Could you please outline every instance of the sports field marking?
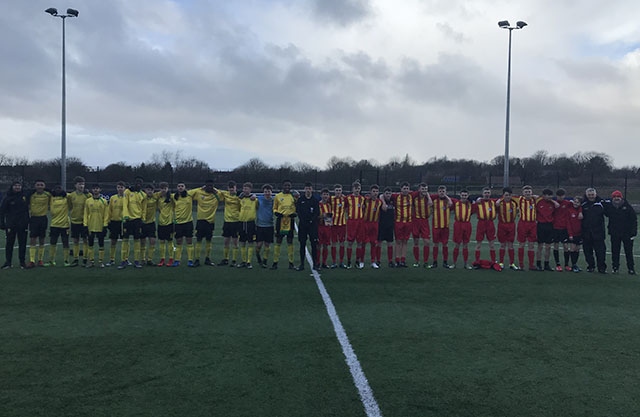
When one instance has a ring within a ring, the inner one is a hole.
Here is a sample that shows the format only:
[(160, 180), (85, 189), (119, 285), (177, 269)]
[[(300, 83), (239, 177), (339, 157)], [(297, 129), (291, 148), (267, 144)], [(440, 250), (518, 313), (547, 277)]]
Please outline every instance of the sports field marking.
[[(348, 365), (353, 379), (368, 417), (382, 417), (380, 409), (358, 359), (349, 340), (345, 330), (342, 325), (334, 305), (321, 279), (320, 275), (317, 271), (312, 269), (312, 275), (319, 290), (334, 328), (335, 333), (340, 344), (347, 364)], [(309, 249), (305, 248), (307, 262), (310, 268), (313, 263)]]

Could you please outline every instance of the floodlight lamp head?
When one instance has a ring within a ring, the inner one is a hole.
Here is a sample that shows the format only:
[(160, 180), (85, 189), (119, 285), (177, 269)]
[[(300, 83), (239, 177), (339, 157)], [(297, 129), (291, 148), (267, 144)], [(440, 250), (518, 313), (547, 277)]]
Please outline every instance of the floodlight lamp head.
[(75, 9), (69, 8), (67, 10), (67, 15), (74, 17), (78, 17), (79, 11)]
[(523, 21), (518, 21), (516, 24), (516, 26), (520, 29), (524, 28), (526, 25), (527, 27), (527, 23)]
[(56, 8), (49, 8), (45, 10), (45, 12), (53, 16), (57, 16), (58, 14), (58, 12)]
[(499, 27), (504, 28), (508, 28), (510, 26), (509, 21), (505, 20), (498, 22)]

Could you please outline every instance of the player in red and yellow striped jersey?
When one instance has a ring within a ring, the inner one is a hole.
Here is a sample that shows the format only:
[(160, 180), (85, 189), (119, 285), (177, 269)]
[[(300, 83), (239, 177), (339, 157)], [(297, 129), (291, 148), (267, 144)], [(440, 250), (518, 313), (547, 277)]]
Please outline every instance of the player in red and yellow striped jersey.
[(440, 185), (438, 188), (438, 194), (431, 196), (433, 205), (432, 210), (433, 214), (432, 219), (433, 262), (430, 267), (435, 269), (437, 266), (439, 247), (442, 247), (443, 261), (443, 267), (449, 269), (448, 258), (449, 253), (448, 244), (450, 232), (449, 226), (450, 220), (451, 207), (453, 203), (451, 199), (447, 194), (446, 186)]
[(361, 184), (357, 181), (352, 184), (352, 194), (346, 196), (347, 226), (347, 268), (351, 268), (351, 262), (353, 251), (353, 244), (356, 243), (356, 255), (355, 264), (356, 268), (361, 269), (364, 267), (364, 232), (363, 225), (364, 213), (363, 211), (365, 198), (361, 193)]
[[(392, 194), (390, 198), (395, 209), (395, 219), (394, 228), (396, 240), (395, 251), (396, 267), (406, 267), (407, 244), (412, 229), (413, 211), (414, 206), (413, 201), (413, 196), (410, 191), (410, 186), (408, 182), (404, 182), (401, 186), (401, 192)], [(383, 194), (379, 197), (383, 202), (382, 209), (385, 210), (388, 208)]]
[(476, 227), (476, 239), (477, 243), (475, 251), (475, 260), (477, 263), (480, 259), (481, 244), (485, 237), (489, 241), (490, 257), (492, 262), (496, 262), (496, 253), (494, 247), (494, 242), (496, 238), (494, 221), (496, 217), (496, 206), (495, 202), (491, 197), (491, 187), (484, 187), (482, 191), (482, 197), (477, 199), (473, 206), (473, 210), (477, 217), (478, 221)]
[[(379, 186), (375, 184), (370, 187), (370, 192), (368, 196), (366, 196), (364, 207), (364, 245), (370, 244), (371, 266), (375, 269), (379, 268), (381, 253), (381, 247), (378, 240), (379, 225), (380, 211), (382, 206), (382, 202), (379, 198)], [(364, 247), (362, 256), (364, 257), (365, 248)]]
[(522, 189), (522, 196), (513, 198), (518, 205), (519, 219), (517, 226), (518, 253), (519, 267), (524, 270), (524, 257), (525, 245), (527, 249), (529, 264), (529, 269), (534, 270), (538, 269), (534, 266), (535, 256), (535, 242), (537, 242), (536, 208), (536, 199), (533, 195), (532, 187), (526, 184)]
[(423, 241), (423, 259), (425, 268), (429, 266), (428, 262), (431, 245), (431, 237), (428, 219), (431, 214), (431, 208), (433, 204), (431, 197), (428, 192), (428, 186), (424, 183), (420, 183), (417, 191), (411, 193), (413, 200), (412, 237), (413, 235), (413, 253), (415, 261), (413, 267), (419, 267), (420, 263), (420, 250), (419, 246), (421, 238)]
[(453, 203), (454, 217), (454, 227), (453, 240), (455, 245), (453, 253), (453, 265), (456, 265), (460, 250), (461, 245), (462, 247), (463, 259), (465, 269), (473, 269), (468, 263), (468, 257), (469, 253), (468, 246), (470, 239), (472, 228), (470, 220), (472, 211), (472, 203), (468, 200), (469, 195), (468, 190), (464, 189), (460, 191), (460, 200), (452, 199)]
[(341, 184), (336, 184), (334, 187), (334, 195), (331, 199), (333, 218), (332, 226), (331, 230), (332, 238), (331, 244), (332, 268), (338, 267), (337, 258), (337, 253), (339, 247), (339, 263), (340, 267), (347, 268), (344, 263), (345, 249), (344, 244), (346, 236), (346, 214), (345, 210), (346, 202), (346, 197), (342, 194), (343, 190)]
[(319, 212), (320, 220), (318, 230), (319, 247), (317, 264), (322, 268), (327, 268), (328, 249), (331, 244), (331, 228), (333, 221), (333, 212), (330, 193), (327, 187), (321, 190), (321, 200), (319, 203)]
[(516, 221), (518, 209), (518, 202), (512, 198), (512, 189), (509, 187), (505, 187), (501, 198), (496, 201), (496, 205), (498, 212), (498, 219), (497, 238), (500, 243), (499, 256), (499, 263), (504, 266), (505, 253), (509, 254), (509, 267), (513, 270), (517, 270), (521, 269), (515, 263), (516, 261), (515, 257), (514, 244), (516, 233)]

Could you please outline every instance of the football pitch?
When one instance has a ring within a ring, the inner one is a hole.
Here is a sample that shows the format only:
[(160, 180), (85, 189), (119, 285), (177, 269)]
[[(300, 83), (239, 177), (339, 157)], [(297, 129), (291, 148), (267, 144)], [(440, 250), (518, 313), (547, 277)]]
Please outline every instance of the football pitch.
[[(414, 268), (322, 271), (320, 277), (287, 269), (284, 246), (279, 270), (222, 267), (117, 269), (49, 268), (0, 270), (0, 393), (0, 415), (7, 416), (465, 416), (632, 416), (640, 411), (640, 282), (635, 276), (601, 274)], [(355, 356), (347, 359), (320, 289), (324, 287)], [(214, 240), (214, 261), (221, 258), (221, 239)], [(353, 377), (354, 361), (367, 379)], [(370, 389), (370, 398), (361, 397), (363, 384)]]

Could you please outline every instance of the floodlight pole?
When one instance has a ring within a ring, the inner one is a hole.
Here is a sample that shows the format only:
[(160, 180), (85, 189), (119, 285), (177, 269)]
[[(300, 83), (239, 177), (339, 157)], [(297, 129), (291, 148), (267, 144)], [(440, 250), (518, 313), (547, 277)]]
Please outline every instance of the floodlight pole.
[(514, 29), (521, 29), (528, 25), (522, 21), (518, 21), (516, 26), (510, 26), (508, 21), (502, 21), (497, 23), (501, 28), (508, 29), (509, 33), (508, 52), (507, 90), (506, 103), (505, 141), (504, 162), (503, 187), (508, 187), (510, 175), (509, 152), (510, 119), (510, 106), (511, 84), (511, 67), (512, 33)]
[(44, 11), (54, 17), (58, 17), (62, 19), (62, 88), (61, 133), (61, 178), (60, 182), (63, 189), (66, 190), (66, 111), (66, 27), (65, 23), (67, 17), (78, 17), (78, 11), (74, 9), (67, 9), (67, 14), (62, 15), (57, 13), (57, 9), (53, 8), (50, 8)]

